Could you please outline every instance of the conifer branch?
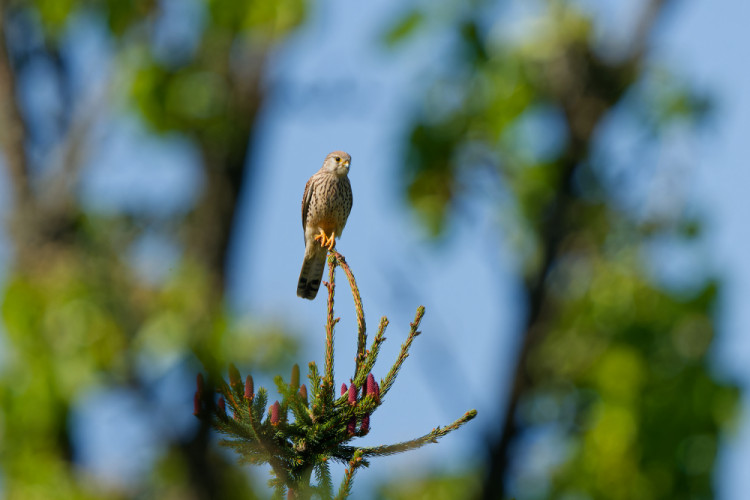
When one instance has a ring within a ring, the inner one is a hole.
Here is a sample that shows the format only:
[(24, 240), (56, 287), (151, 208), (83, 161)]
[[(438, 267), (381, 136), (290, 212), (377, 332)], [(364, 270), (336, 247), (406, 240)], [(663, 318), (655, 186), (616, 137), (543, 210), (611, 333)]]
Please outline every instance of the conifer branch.
[(385, 456), (403, 452), (419, 448), (427, 444), (433, 443), (437, 443), (438, 439), (455, 430), (474, 418), (477, 414), (476, 410), (472, 410), (467, 412), (461, 417), (449, 425), (443, 428), (438, 427), (434, 429), (429, 433), (421, 437), (411, 440), (391, 445), (363, 448), (359, 448), (362, 452), (362, 456)]
[[(437, 440), (477, 416), (474, 409), (445, 428), (437, 428), (425, 436), (393, 445), (363, 448), (348, 445), (352, 440), (369, 432), (372, 415), (383, 402), (382, 397), (392, 386), (408, 354), (424, 313), (424, 307), (419, 307), (407, 338), (396, 361), (382, 383), (382, 391), (372, 373), (389, 321), (383, 317), (369, 351), (365, 351), (366, 337), (363, 311), (359, 290), (350, 269), (341, 255), (334, 251), (329, 258), (329, 272), (324, 373), (322, 378), (314, 361), (308, 364), (309, 391), (300, 381), (299, 365), (294, 365), (288, 385), (280, 375), (274, 378), (281, 399), (268, 406), (267, 391), (261, 386), (256, 393), (252, 376), (248, 375), (244, 385), (239, 370), (232, 364), (229, 368), (229, 384), (220, 379), (215, 386), (220, 396), (217, 404), (207, 395), (203, 376), (198, 376), (193, 412), (200, 418), (209, 418), (217, 431), (229, 437), (220, 442), (240, 454), (240, 463), (270, 464), (273, 477), (269, 483), (274, 489), (274, 498), (281, 498), (286, 491), (288, 498), (305, 499), (314, 494), (325, 500), (334, 497), (329, 462), (333, 460), (347, 464), (344, 478), (335, 498), (342, 499), (350, 495), (355, 472), (361, 467), (370, 465), (365, 457), (390, 455), (417, 448)], [(339, 397), (335, 397), (334, 360), (334, 328), (339, 319), (334, 317), (335, 266), (341, 266), (349, 279), (357, 311), (358, 331), (357, 350), (354, 376), (349, 385), (343, 384)], [(311, 484), (313, 473), (317, 484)]]
[(336, 500), (344, 499), (348, 497), (351, 492), (352, 483), (355, 472), (359, 467), (363, 465), (362, 454), (361, 450), (357, 450), (350, 461), (339, 489)]
[(334, 251), (331, 259), (343, 269), (348, 279), (352, 293), (356, 312), (358, 328), (358, 341), (355, 361), (355, 365), (359, 366), (364, 359), (366, 344), (366, 325), (363, 305), (361, 300), (361, 296), (353, 274), (343, 255)]
[(365, 353), (365, 359), (357, 368), (354, 380), (357, 385), (362, 385), (364, 382), (367, 375), (371, 372), (380, 350), (380, 346), (385, 340), (384, 334), (389, 321), (384, 315), (380, 321), (378, 330), (373, 340), (370, 350)]
[(329, 280), (326, 284), (328, 291), (328, 302), (326, 329), (325, 364), (324, 365), (324, 385), (327, 385), (332, 391), (334, 386), (334, 328), (339, 319), (334, 319), (335, 272), (335, 268), (336, 262), (335, 257), (331, 256), (328, 261), (329, 263)]
[(381, 399), (390, 390), (401, 367), (408, 356), (410, 347), (415, 337), (421, 333), (418, 328), (425, 311), (424, 306), (419, 306), (416, 313), (414, 322), (410, 324), (411, 327), (410, 332), (406, 340), (402, 345), (400, 353), (396, 361), (384, 380), (381, 383)]
[(329, 466), (327, 460), (323, 461), (316, 465), (314, 472), (318, 483), (317, 491), (323, 500), (328, 500), (332, 498), (333, 492), (333, 484)]
[(309, 371), (308, 375), (308, 379), (310, 382), (311, 395), (313, 400), (317, 400), (319, 396), (321, 383), (321, 379), (319, 375), (317, 366), (315, 362), (311, 361), (308, 365)]

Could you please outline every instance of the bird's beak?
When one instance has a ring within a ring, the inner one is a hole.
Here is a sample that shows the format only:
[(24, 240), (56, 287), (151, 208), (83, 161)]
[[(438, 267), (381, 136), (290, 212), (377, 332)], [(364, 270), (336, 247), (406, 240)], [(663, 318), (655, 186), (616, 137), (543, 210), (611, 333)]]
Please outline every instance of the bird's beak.
[(348, 170), (349, 170), (350, 162), (348, 161), (343, 164), (343, 166)]

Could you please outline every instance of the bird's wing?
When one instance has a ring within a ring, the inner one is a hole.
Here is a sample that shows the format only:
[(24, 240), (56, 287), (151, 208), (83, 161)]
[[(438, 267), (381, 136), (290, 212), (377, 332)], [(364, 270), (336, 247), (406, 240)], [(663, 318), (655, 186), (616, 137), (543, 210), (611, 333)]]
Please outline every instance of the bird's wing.
[(344, 198), (342, 201), (344, 205), (345, 213), (343, 219), (339, 221), (340, 224), (337, 229), (336, 232), (339, 237), (342, 234), (353, 205), (353, 196), (349, 179), (345, 176), (341, 181), (340, 188)]
[(301, 208), (302, 214), (302, 224), (303, 230), (305, 229), (308, 212), (309, 207), (312, 195), (313, 176), (306, 183), (302, 200), (302, 204)]
[(353, 204), (353, 193), (352, 191), (350, 182), (348, 178), (346, 178), (346, 186), (348, 193), (348, 206), (346, 211), (346, 215), (345, 219), (348, 219), (348, 217), (351, 212), (351, 211)]

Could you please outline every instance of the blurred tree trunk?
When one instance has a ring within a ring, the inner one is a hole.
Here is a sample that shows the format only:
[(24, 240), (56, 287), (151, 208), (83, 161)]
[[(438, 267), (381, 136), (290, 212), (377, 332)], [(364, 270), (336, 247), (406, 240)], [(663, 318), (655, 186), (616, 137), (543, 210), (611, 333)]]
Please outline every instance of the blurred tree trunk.
[(548, 303), (550, 271), (561, 256), (559, 250), (561, 242), (584, 229), (589, 220), (581, 216), (584, 212), (582, 201), (572, 184), (575, 171), (586, 169), (594, 133), (605, 115), (617, 106), (624, 94), (639, 77), (651, 33), (666, 4), (667, 0), (650, 0), (635, 31), (630, 55), (616, 62), (604, 62), (589, 46), (581, 43), (574, 43), (564, 49), (565, 56), (556, 61), (554, 65), (542, 70), (548, 77), (548, 87), (543, 91), (564, 113), (567, 128), (570, 134), (567, 149), (563, 151), (553, 168), (559, 173), (557, 185), (553, 186), (554, 197), (544, 209), (539, 234), (539, 244), (541, 248), (541, 263), (535, 273), (527, 277), (526, 288), (528, 311), (508, 400), (505, 406), (502, 429), (497, 439), (491, 442), (489, 449), (490, 458), (483, 489), (483, 498), (489, 500), (503, 499), (507, 491), (506, 480), (509, 469), (510, 447), (519, 432), (516, 417), (520, 398), (530, 387), (529, 364), (533, 346), (540, 343), (550, 322), (550, 317), (555, 315), (554, 302)]
[[(21, 117), (17, 102), (15, 98), (16, 90), (14, 75), (9, 58), (6, 36), (0, 36), (0, 102), (2, 106), (0, 110), (0, 124), (2, 148), (13, 188), (13, 192), (18, 199), (17, 204), (23, 206), (28, 202), (30, 195), (27, 161), (24, 149), (24, 144), (26, 133), (25, 124)], [(7, 1), (1, 1), (0, 6), (0, 28), (7, 22), (6, 17)]]

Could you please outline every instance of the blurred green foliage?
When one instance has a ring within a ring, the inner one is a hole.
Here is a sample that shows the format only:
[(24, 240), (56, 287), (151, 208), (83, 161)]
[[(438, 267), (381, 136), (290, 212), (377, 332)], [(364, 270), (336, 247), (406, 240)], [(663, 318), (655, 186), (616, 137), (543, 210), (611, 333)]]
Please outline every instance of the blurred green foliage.
[[(304, 19), (305, 3), (301, 0), (265, 1), (195, 0), (194, 6), (201, 16), (201, 31), (192, 50), (159, 51), (156, 42), (169, 2), (152, 0), (11, 0), (0, 3), (0, 17), (8, 31), (9, 58), (0, 57), (2, 92), (19, 85), (34, 61), (51, 62), (48, 78), (63, 89), (76, 77), (66, 46), (75, 18), (101, 23), (112, 43), (111, 99), (98, 111), (105, 119), (114, 111), (139, 112), (145, 123), (157, 132), (176, 132), (195, 143), (203, 171), (203, 189), (188, 213), (98, 214), (80, 201), (78, 188), (85, 155), (76, 149), (97, 132), (74, 120), (67, 121), (54, 147), (71, 151), (60, 170), (57, 155), (28, 154), (40, 150), (33, 119), (22, 111), (4, 126), (17, 132), (25, 155), (6, 155), (12, 170), (27, 176), (35, 187), (27, 199), (17, 196), (9, 231), (15, 256), (2, 292), (2, 314), (7, 337), (0, 375), (0, 496), (7, 499), (102, 498), (256, 498), (251, 478), (210, 445), (207, 425), (160, 437), (154, 469), (133, 484), (103, 483), (77, 464), (81, 454), (72, 439), (74, 407), (91, 392), (101, 389), (124, 390), (137, 396), (145, 409), (159, 405), (155, 380), (141, 368), (169, 366), (190, 377), (203, 369), (217, 379), (228, 358), (259, 373), (290, 364), (298, 348), (279, 327), (238, 322), (224, 303), (224, 265), (256, 113), (265, 95), (260, 85), (268, 52)], [(149, 234), (156, 234), (178, 247), (177, 257), (161, 262), (168, 268), (159, 279), (142, 275), (132, 249)], [(78, 102), (61, 99), (60, 108), (74, 117)], [(192, 410), (192, 382), (184, 391), (185, 415)], [(17, 95), (0, 95), (4, 107)], [(53, 109), (43, 119), (56, 123)]]
[[(71, 461), (74, 451), (70, 436), (70, 415), (77, 400), (94, 388), (123, 387), (151, 392), (137, 370), (138, 361), (157, 364), (162, 360), (176, 357), (190, 360), (195, 355), (214, 371), (229, 357), (262, 370), (289, 363), (297, 348), (280, 331), (235, 326), (216, 304), (204, 300), (209, 291), (203, 268), (185, 263), (161, 287), (151, 288), (133, 279), (133, 272), (117, 260), (116, 253), (88, 247), (86, 254), (55, 249), (30, 272), (15, 272), (7, 283), (2, 309), (9, 349), (0, 379), (0, 399), (3, 416), (3, 452), (0, 458), (5, 479), (4, 494), (8, 498), (106, 498), (129, 497), (140, 488), (120, 492), (93, 484), (84, 476), (77, 474)], [(168, 485), (172, 493), (182, 491), (180, 498), (193, 497), (185, 458), (168, 449), (178, 444), (166, 442), (164, 461), (154, 472), (160, 474), (171, 461), (174, 478), (157, 476), (148, 480), (162, 482), (179, 481)], [(247, 489), (246, 478), (231, 466), (221, 470), (223, 489), (213, 492), (218, 497)], [(187, 398), (185, 412), (191, 411)], [(141, 396), (149, 402), (147, 393)]]
[[(539, 2), (540, 12), (520, 39), (498, 36), (502, 29), (488, 21), (481, 8), (447, 26), (457, 37), (456, 56), (440, 70), (413, 119), (403, 171), (405, 193), (429, 233), (437, 237), (449, 232), (462, 198), (482, 195), (497, 206), (503, 238), (519, 257), (528, 310), (516, 375), (500, 436), (489, 447), (482, 493), (451, 489), (442, 477), (417, 482), (405, 480), (383, 490), (382, 498), (439, 498), (468, 498), (553, 498), (662, 499), (711, 498), (714, 464), (723, 430), (732, 424), (738, 395), (737, 388), (713, 376), (709, 354), (714, 335), (713, 316), (719, 283), (710, 279), (683, 291), (663, 285), (649, 270), (647, 249), (662, 235), (685, 242), (700, 235), (697, 221), (685, 219), (680, 207), (670, 207), (666, 214), (628, 207), (623, 198), (649, 199), (649, 192), (627, 193), (627, 179), (651, 175), (654, 166), (613, 176), (601, 129), (615, 127), (624, 115), (644, 134), (643, 150), (665, 140), (676, 126), (700, 124), (710, 107), (707, 100), (670, 72), (644, 61), (647, 37), (634, 41), (630, 50), (610, 53), (594, 32), (593, 19), (569, 2)], [(385, 36), (385, 44), (406, 43), (433, 12), (410, 13)], [(651, 30), (661, 6), (656, 1), (640, 22)], [(528, 454), (545, 453), (550, 465), (533, 467)], [(495, 190), (477, 184), (476, 179), (499, 179)], [(530, 439), (540, 439), (545, 446), (528, 449)], [(527, 127), (530, 119), (537, 119), (537, 127)]]
[(375, 498), (380, 499), (405, 500), (447, 500), (461, 498), (470, 498), (477, 494), (482, 485), (476, 474), (468, 473), (464, 475), (448, 474), (438, 474), (414, 481), (397, 483), (388, 483), (381, 485), (375, 494)]
[(413, 11), (405, 16), (394, 26), (388, 32), (385, 37), (385, 41), (388, 46), (394, 47), (399, 43), (413, 34), (422, 24), (424, 20), (424, 17), (420, 11)]

